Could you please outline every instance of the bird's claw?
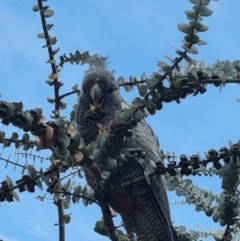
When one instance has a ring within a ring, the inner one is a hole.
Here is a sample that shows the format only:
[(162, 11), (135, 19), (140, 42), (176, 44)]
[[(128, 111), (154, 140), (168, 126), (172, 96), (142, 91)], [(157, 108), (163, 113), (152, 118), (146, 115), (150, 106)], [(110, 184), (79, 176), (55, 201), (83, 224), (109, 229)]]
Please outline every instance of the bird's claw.
[(87, 124), (89, 125), (93, 125), (100, 120), (100, 118), (103, 112), (101, 108), (100, 107), (96, 107), (93, 109), (87, 110), (85, 114), (85, 117), (84, 117)]

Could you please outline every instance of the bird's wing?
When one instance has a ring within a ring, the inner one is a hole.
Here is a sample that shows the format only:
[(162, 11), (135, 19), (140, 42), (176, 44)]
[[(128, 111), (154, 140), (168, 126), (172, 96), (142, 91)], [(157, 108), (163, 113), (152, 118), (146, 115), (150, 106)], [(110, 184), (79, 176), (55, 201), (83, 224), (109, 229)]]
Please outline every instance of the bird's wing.
[[(151, 128), (143, 118), (137, 125), (134, 129), (134, 135), (131, 139), (129, 145), (133, 147), (139, 146), (146, 154), (147, 158), (143, 161), (139, 163), (143, 174), (146, 169), (148, 164), (149, 164), (150, 160), (155, 161), (161, 161), (161, 156), (158, 139)], [(159, 217), (163, 225), (169, 241), (174, 241), (178, 240), (172, 227), (171, 222), (169, 207), (168, 197), (167, 196), (165, 187), (163, 183), (163, 179), (159, 176), (152, 176), (148, 186), (149, 188), (149, 194), (152, 199)]]

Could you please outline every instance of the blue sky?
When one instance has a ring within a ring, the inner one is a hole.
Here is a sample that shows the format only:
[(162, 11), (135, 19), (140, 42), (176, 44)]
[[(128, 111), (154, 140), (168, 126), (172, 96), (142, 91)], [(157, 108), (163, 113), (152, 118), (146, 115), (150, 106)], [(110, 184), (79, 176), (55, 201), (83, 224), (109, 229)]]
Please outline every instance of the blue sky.
[[(119, 1), (94, 0), (84, 1), (50, 1), (46, 2), (55, 12), (54, 16), (47, 21), (54, 24), (54, 28), (49, 32), (59, 40), (54, 48), (60, 47), (60, 54), (78, 51), (83, 52), (87, 50), (92, 54), (111, 55), (110, 69), (114, 69), (116, 78), (120, 76), (128, 77), (132, 75), (140, 77), (143, 72), (150, 76), (153, 72), (158, 70), (156, 63), (160, 60), (165, 61), (164, 55), (175, 57), (174, 49), (169, 46), (180, 47), (183, 35), (176, 27), (179, 22), (187, 22), (184, 11), (192, 8), (192, 4), (186, 0), (179, 0)], [(53, 89), (44, 83), (51, 71), (50, 66), (44, 62), (48, 59), (47, 50), (40, 47), (45, 44), (43, 40), (36, 37), (38, 33), (42, 33), (39, 14), (32, 11), (32, 6), (37, 3), (31, 0), (25, 1), (12, 1), (1, 0), (0, 5), (0, 53), (1, 57), (0, 86), (1, 99), (8, 101), (23, 101), (25, 109), (44, 107), (44, 116), (50, 121), (49, 114), (54, 107), (46, 101), (46, 96), (53, 96)], [(240, 103), (235, 100), (240, 99), (239, 85), (233, 84), (225, 87), (222, 92), (213, 86), (208, 86), (207, 92), (203, 95), (185, 98), (180, 105), (175, 103), (165, 104), (163, 109), (154, 116), (147, 119), (159, 137), (161, 148), (165, 151), (175, 152), (178, 156), (182, 154), (192, 155), (198, 152), (203, 156), (203, 151), (228, 145), (228, 141), (237, 142), (239, 138), (239, 131)], [(6, 241), (23, 241), (32, 239), (39, 241), (58, 238), (58, 230), (54, 225), (57, 221), (57, 214), (55, 206), (48, 199), (42, 203), (34, 198), (39, 194), (43, 196), (44, 192), (20, 194), (21, 203), (0, 203), (0, 215), (1, 219), (0, 238)], [(213, 63), (216, 59), (233, 61), (239, 59), (239, 42), (240, 33), (237, 25), (238, 13), (240, 2), (236, 0), (230, 2), (222, 0), (218, 2), (211, 2), (210, 7), (214, 12), (212, 16), (204, 19), (204, 24), (208, 25), (211, 30), (200, 34), (201, 39), (207, 41), (208, 45), (199, 47), (199, 54), (193, 57), (199, 60), (203, 60), (209, 64)], [(82, 204), (72, 206), (66, 213), (72, 212), (72, 221), (66, 228), (67, 241), (75, 239), (88, 241), (107, 240), (93, 232), (94, 223), (102, 217), (98, 208), (93, 205), (86, 208)], [(202, 213), (195, 213), (194, 207), (171, 205), (173, 222), (177, 225), (183, 224), (193, 229), (197, 229), (197, 224), (207, 230), (220, 228)], [(86, 67), (66, 65), (60, 74), (60, 80), (65, 83), (61, 93), (71, 90), (75, 83), (81, 84), (83, 73)], [(195, 180), (198, 186), (220, 191), (220, 180), (216, 178), (199, 178)], [(5, 169), (5, 163), (0, 162), (0, 181), (4, 180), (7, 173), (16, 181), (22, 173), (18, 168), (14, 173), (12, 165)], [(67, 116), (75, 101), (75, 96), (65, 98), (70, 108), (62, 113)], [(14, 131), (19, 131), (10, 126), (0, 126), (0, 130), (9, 134)], [(137, 96), (136, 92), (129, 94), (122, 90), (122, 94), (130, 102), (132, 97)], [(181, 201), (174, 193), (170, 193), (170, 202)], [(11, 150), (3, 150), (1, 156), (8, 157)], [(37, 166), (47, 167), (49, 163), (37, 164)], [(13, 148), (11, 160), (16, 160)], [(22, 157), (19, 162), (26, 162)]]

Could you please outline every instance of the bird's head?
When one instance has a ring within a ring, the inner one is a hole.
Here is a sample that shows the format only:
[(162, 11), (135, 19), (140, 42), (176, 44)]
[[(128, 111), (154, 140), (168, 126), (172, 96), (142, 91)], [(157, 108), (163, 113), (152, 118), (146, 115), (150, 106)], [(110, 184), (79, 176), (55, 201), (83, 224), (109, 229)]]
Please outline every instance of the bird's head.
[(92, 106), (99, 107), (103, 108), (105, 104), (106, 101), (113, 95), (119, 92), (119, 88), (117, 83), (114, 78), (113, 74), (105, 69), (99, 68), (95, 68), (97, 69), (91, 69), (87, 71), (82, 84), (82, 95), (88, 96), (89, 100), (89, 105)]
[(100, 56), (96, 56), (92, 61), (89, 68), (85, 73), (82, 84), (82, 91), (80, 96), (78, 109), (77, 114), (77, 121), (81, 126), (85, 126), (84, 117), (85, 113), (89, 110), (93, 110), (96, 108), (100, 108), (103, 114), (100, 121), (101, 124), (115, 117), (115, 112), (121, 108), (121, 102), (124, 102), (120, 94), (118, 84), (113, 75), (113, 72), (110, 72), (107, 68), (107, 63), (108, 57), (104, 58)]

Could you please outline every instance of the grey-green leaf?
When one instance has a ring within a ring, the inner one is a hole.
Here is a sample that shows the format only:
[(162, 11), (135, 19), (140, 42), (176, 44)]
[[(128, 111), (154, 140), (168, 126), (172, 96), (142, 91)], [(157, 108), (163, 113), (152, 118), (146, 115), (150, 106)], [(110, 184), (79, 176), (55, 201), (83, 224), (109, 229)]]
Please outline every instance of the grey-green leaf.
[(195, 44), (199, 42), (200, 39), (199, 38), (196, 34), (188, 34), (184, 36), (184, 38), (186, 41), (187, 42), (191, 44)]
[(44, 63), (48, 63), (55, 64), (57, 62), (53, 59), (49, 59)]
[(48, 10), (44, 11), (44, 16), (47, 18), (51, 17), (54, 13), (54, 11), (52, 10)]
[(208, 26), (204, 25), (198, 21), (197, 20), (193, 20), (189, 22), (191, 26), (192, 26), (199, 32), (203, 32), (208, 30), (210, 28)]
[(65, 190), (68, 191), (70, 187), (71, 181), (71, 177), (66, 184), (65, 186)]
[(56, 48), (58, 49), (52, 51), (53, 56), (54, 55), (59, 52), (60, 48)]
[(37, 4), (33, 6), (32, 10), (35, 12), (37, 12), (39, 9), (39, 5)]
[(145, 73), (144, 71), (141, 76), (141, 80), (145, 81), (147, 78), (146, 74)]
[(194, 32), (194, 27), (188, 24), (183, 23), (179, 23), (177, 26), (180, 31), (187, 34), (193, 34)]
[(19, 136), (18, 133), (14, 132), (13, 132), (10, 138), (12, 140), (16, 140), (18, 137)]
[(17, 193), (13, 190), (11, 193), (14, 198), (15, 198), (19, 203), (20, 199)]
[(37, 38), (45, 38), (45, 37), (44, 33), (41, 33), (37, 35)]
[(202, 40), (199, 40), (198, 44), (197, 42), (196, 44), (200, 46), (203, 45), (207, 45), (207, 42)]
[(198, 17), (198, 13), (196, 11), (192, 10), (186, 10), (184, 11), (187, 16), (191, 18), (196, 19)]
[(122, 76), (118, 78), (117, 81), (119, 85), (123, 85), (125, 82), (124, 78)]
[(198, 4), (200, 1), (201, 0), (188, 0), (193, 4)]
[(6, 177), (6, 181), (9, 189), (11, 189), (14, 185), (13, 186), (13, 181), (11, 179), (7, 174)]
[(137, 97), (133, 99), (132, 102), (132, 106), (134, 107), (138, 107), (142, 105), (142, 102), (140, 97)]
[(54, 80), (46, 80), (45, 82), (50, 86), (54, 85)]
[(192, 8), (201, 15), (205, 17), (209, 16), (214, 12), (205, 6), (201, 5), (196, 5)]
[(125, 85), (125, 89), (128, 93), (129, 92), (134, 89), (133, 88), (131, 85)]
[(157, 63), (158, 67), (163, 68), (166, 66), (169, 66), (170, 67), (167, 63), (162, 61), (158, 61)]
[(55, 101), (55, 99), (51, 97), (47, 97), (47, 101), (50, 103), (54, 103)]
[(139, 85), (139, 92), (140, 96), (144, 97), (147, 93), (147, 87), (145, 85), (141, 85), (140, 87)]

